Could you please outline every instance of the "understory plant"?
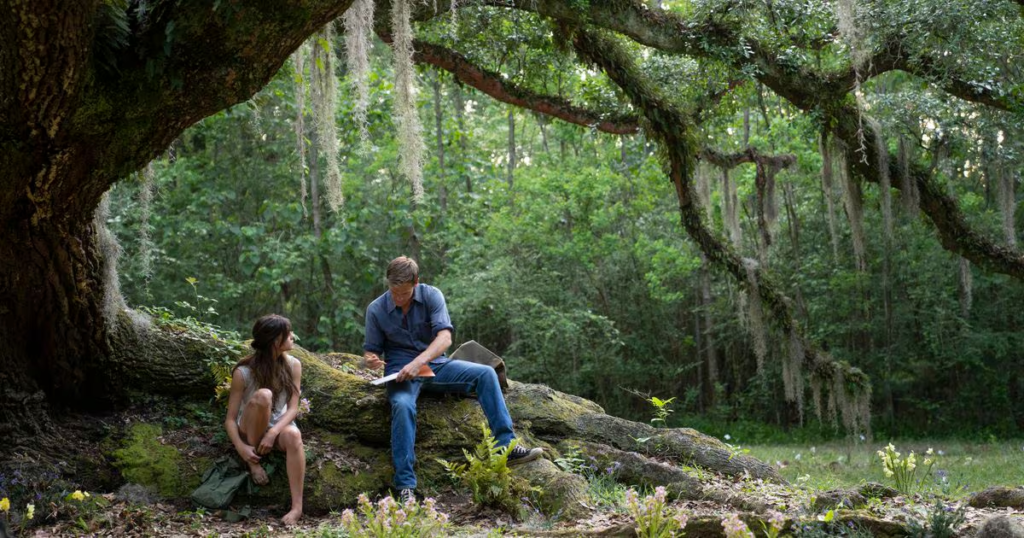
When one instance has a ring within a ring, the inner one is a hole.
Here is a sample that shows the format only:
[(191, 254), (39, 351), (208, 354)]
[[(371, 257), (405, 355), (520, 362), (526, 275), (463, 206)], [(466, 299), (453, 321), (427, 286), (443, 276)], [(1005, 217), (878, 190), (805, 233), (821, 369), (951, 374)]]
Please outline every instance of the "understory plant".
[(684, 536), (683, 530), (688, 522), (688, 516), (684, 511), (670, 509), (666, 503), (666, 489), (662, 486), (658, 486), (654, 495), (646, 496), (641, 500), (635, 490), (631, 488), (626, 493), (626, 502), (628, 511), (634, 520), (637, 536), (641, 538), (660, 538)]
[(928, 512), (923, 521), (912, 518), (908, 525), (908, 535), (912, 538), (951, 538), (957, 535), (957, 529), (965, 522), (965, 509), (962, 505), (959, 509), (949, 505), (945, 505), (938, 499)]
[(519, 500), (532, 494), (533, 490), (525, 480), (512, 475), (507, 463), (510, 452), (518, 444), (514, 438), (508, 446), (500, 447), (486, 423), (481, 423), (483, 437), (472, 453), (464, 449), (465, 463), (449, 462), (443, 459), (437, 460), (445, 469), (454, 481), (468, 487), (471, 491), (474, 502), (482, 505), (501, 509), (511, 514), (519, 513), (520, 505)]
[(674, 411), (668, 406), (675, 400), (675, 396), (665, 400), (652, 396), (646, 400), (654, 407), (654, 416), (650, 421), (651, 425), (657, 427), (663, 427), (667, 426), (667, 417)]
[(342, 524), (351, 538), (424, 538), (444, 535), (448, 525), (448, 516), (436, 510), (434, 498), (427, 498), (421, 503), (411, 499), (404, 504), (400, 504), (390, 496), (384, 497), (376, 503), (371, 503), (365, 492), (358, 497), (358, 509), (362, 516), (361, 518), (351, 509), (346, 509), (342, 514)]
[[(912, 450), (905, 459), (900, 458), (901, 454), (890, 442), (883, 450), (876, 451), (883, 464), (883, 470), (887, 478), (893, 479), (897, 490), (906, 495), (912, 493), (917, 484), (916, 477), (917, 471), (916, 456)], [(929, 476), (935, 463), (934, 449), (929, 448), (925, 455), (924, 463), (925, 467), (924, 476)]]
[(617, 461), (612, 461), (606, 468), (599, 464), (593, 456), (586, 457), (578, 446), (571, 446), (564, 451), (561, 457), (554, 459), (554, 464), (564, 471), (580, 476), (588, 482), (588, 495), (592, 504), (598, 507), (605, 507), (618, 510), (622, 507), (626, 488), (617, 482), (616, 478), (622, 465)]

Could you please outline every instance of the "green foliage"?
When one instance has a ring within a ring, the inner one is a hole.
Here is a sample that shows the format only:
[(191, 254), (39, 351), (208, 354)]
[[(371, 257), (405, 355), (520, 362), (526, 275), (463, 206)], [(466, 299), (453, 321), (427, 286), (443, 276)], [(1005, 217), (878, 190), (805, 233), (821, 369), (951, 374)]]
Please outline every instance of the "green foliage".
[(958, 535), (958, 528), (965, 522), (966, 504), (957, 508), (944, 504), (940, 499), (936, 499), (935, 504), (927, 512), (924, 520), (912, 519), (908, 522), (908, 537), (913, 538), (952, 538)]
[(665, 427), (667, 424), (667, 417), (674, 411), (668, 406), (676, 399), (674, 397), (663, 400), (657, 397), (652, 397), (646, 400), (653, 406), (655, 416), (650, 421), (653, 426), (658, 426)]
[(451, 462), (441, 459), (437, 460), (455, 481), (471, 489), (473, 501), (481, 505), (502, 509), (511, 514), (519, 514), (521, 507), (521, 498), (533, 493), (531, 487), (521, 478), (513, 476), (507, 465), (508, 455), (517, 444), (516, 438), (507, 446), (500, 448), (486, 423), (481, 423), (483, 437), (472, 453), (464, 449), (465, 463)]
[(683, 536), (688, 519), (687, 514), (680, 510), (673, 510), (666, 505), (666, 491), (664, 487), (659, 486), (653, 494), (640, 499), (636, 491), (630, 488), (626, 493), (626, 504), (629, 514), (634, 520), (636, 535), (641, 538), (666, 538), (678, 536)]
[(361, 494), (358, 499), (358, 509), (362, 517), (357, 516), (353, 510), (347, 508), (342, 514), (342, 524), (350, 538), (423, 538), (446, 535), (448, 524), (448, 516), (436, 510), (434, 499), (428, 498), (421, 503), (411, 500), (399, 505), (392, 496), (386, 496), (376, 503), (371, 503), (366, 494)]
[[(360, 350), (365, 305), (385, 290), (380, 278), (387, 261), (399, 254), (419, 256), (424, 281), (443, 288), (459, 339), (475, 339), (504, 357), (514, 380), (541, 383), (595, 400), (612, 414), (648, 421), (650, 407), (630, 396), (629, 389), (676, 398), (677, 410), (665, 422), (764, 442), (790, 436), (818, 443), (837, 434), (813, 423), (811, 397), (801, 409), (786, 401), (781, 368), (787, 340), (769, 330), (767, 359), (759, 373), (734, 277), (703, 266), (696, 248), (679, 227), (679, 207), (650, 141), (645, 135), (616, 137), (517, 111), (513, 185), (508, 187), (508, 107), (440, 74), (437, 105), (423, 93), (416, 102), (424, 126), (424, 201), (416, 206), (397, 164), (401, 155), (390, 113), (395, 91), (387, 50), (378, 42), (368, 54), (366, 125), (353, 121), (359, 98), (346, 83), (340, 90), (335, 124), (345, 156), (340, 163), (347, 203), (344, 213), (329, 213), (323, 198), (325, 156), (310, 154), (305, 176), (321, 185), (320, 199), (301, 204), (294, 121), (300, 112), (291, 65), (250, 101), (203, 120), (181, 136), (171, 157), (154, 161), (151, 278), (140, 258), (143, 218), (138, 185), (122, 183), (114, 192), (111, 224), (127, 254), (120, 261), (122, 290), (130, 303), (168, 306), (176, 317), (207, 321), (244, 335), (258, 315), (276, 311), (290, 317), (308, 350)], [(797, 165), (778, 174), (780, 216), (764, 259), (813, 342), (866, 373), (873, 385), (873, 431), (880, 436), (956, 435), (973, 439), (1018, 437), (1024, 412), (1024, 372), (1021, 362), (1024, 287), (1014, 280), (973, 269), (973, 307), (965, 313), (959, 302), (958, 266), (938, 244), (932, 227), (915, 214), (896, 213), (893, 244), (885, 250), (880, 191), (865, 184), (865, 273), (854, 268), (848, 223), (839, 218), (833, 252), (816, 141), (827, 116), (803, 113), (758, 83), (731, 84), (758, 74), (733, 64), (755, 52), (734, 45), (747, 36), (777, 56), (779, 69), (842, 71), (850, 65), (847, 45), (831, 38), (836, 22), (832, 6), (788, 1), (721, 7), (719, 3), (664, 2), (665, 12), (739, 24), (738, 41), (700, 38), (712, 57), (699, 60), (621, 44), (653, 82), (674, 89), (667, 100), (685, 107), (698, 104), (706, 110), (693, 134), (700, 143), (724, 152), (754, 151), (796, 156)], [(984, 233), (1005, 235), (987, 168), (1021, 169), (1021, 122), (948, 97), (905, 72), (889, 72), (864, 83), (861, 91), (891, 150), (906, 138), (912, 165), (937, 168), (936, 187), (955, 194), (972, 225)], [(416, 37), (447, 45), (510, 82), (550, 95), (572, 96), (573, 104), (597, 110), (623, 110), (621, 90), (556, 47), (549, 22), (533, 14), (482, 6), (464, 6), (459, 13), (416, 24)], [(888, 32), (933, 37), (906, 41), (915, 51), (964, 50), (964, 55), (939, 56), (937, 67), (981, 87), (1011, 92), (989, 52), (1019, 36), (1020, 18), (989, 2), (968, 15), (977, 26), (952, 23), (967, 17), (961, 4), (863, 5), (867, 48)], [(752, 164), (731, 169), (743, 232), (736, 254), (758, 257)], [(709, 221), (716, 234), (726, 235), (721, 170), (710, 170)], [(203, 301), (194, 289), (183, 300), (180, 283), (190, 276), (201, 280)], [(709, 282), (709, 303), (700, 297), (705, 273)], [(942, 28), (949, 41), (935, 42), (932, 28)], [(364, 125), (371, 143), (363, 145), (358, 135)], [(979, 140), (1002, 132), (1002, 143)]]

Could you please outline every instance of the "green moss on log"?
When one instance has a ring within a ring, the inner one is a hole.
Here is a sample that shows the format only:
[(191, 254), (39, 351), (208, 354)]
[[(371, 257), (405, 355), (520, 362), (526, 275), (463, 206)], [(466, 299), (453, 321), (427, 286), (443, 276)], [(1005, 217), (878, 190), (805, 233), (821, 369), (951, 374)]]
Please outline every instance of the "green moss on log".
[(198, 486), (198, 481), (183, 472), (183, 461), (177, 448), (163, 444), (160, 439), (163, 432), (159, 426), (143, 423), (139, 423), (131, 427), (121, 447), (113, 451), (114, 464), (119, 469), (127, 482), (150, 486), (163, 496), (172, 497), (180, 495), (186, 488)]

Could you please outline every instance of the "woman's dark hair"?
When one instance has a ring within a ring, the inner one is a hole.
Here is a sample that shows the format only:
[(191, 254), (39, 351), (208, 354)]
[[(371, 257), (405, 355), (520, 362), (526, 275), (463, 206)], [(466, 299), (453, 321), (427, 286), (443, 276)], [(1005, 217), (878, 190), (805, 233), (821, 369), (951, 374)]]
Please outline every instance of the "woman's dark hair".
[(251, 373), (255, 376), (256, 388), (269, 388), (273, 394), (275, 402), (278, 394), (284, 391), (286, 395), (286, 400), (290, 400), (293, 391), (298, 392), (299, 388), (295, 386), (291, 369), (287, 361), (277, 360), (280, 358), (272, 355), (275, 346), (292, 331), (291, 322), (285, 317), (273, 314), (260, 317), (255, 323), (252, 330), (253, 339), (251, 345), (254, 352), (240, 361), (235, 368), (242, 366), (249, 366)]

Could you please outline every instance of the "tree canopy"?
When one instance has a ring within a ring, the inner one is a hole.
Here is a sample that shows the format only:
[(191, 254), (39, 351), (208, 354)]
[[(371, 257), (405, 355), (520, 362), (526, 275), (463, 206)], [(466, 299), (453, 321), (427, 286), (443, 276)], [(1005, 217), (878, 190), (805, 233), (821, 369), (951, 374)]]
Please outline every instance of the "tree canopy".
[[(419, 195), (416, 177), (425, 165), (416, 140), (415, 80), (400, 51), (412, 46), (413, 59), (503, 103), (623, 139), (591, 144), (622, 148), (624, 170), (669, 183), (683, 229), (697, 250), (649, 233), (614, 233), (633, 240), (630, 257), (647, 256), (644, 274), (653, 289), (680, 294), (679, 285), (700, 285), (700, 309), (711, 310), (710, 271), (729, 276), (738, 285), (755, 371), (776, 363), (792, 415), (802, 415), (805, 374), (818, 412), (826, 406), (851, 429), (865, 428), (870, 385), (855, 350), (879, 350), (880, 362), (891, 361), (901, 281), (924, 277), (901, 264), (931, 241), (956, 257), (961, 320), (970, 320), (972, 265), (997, 289), (1002, 274), (1017, 286), (1024, 273), (1024, 258), (1016, 246), (1016, 192), (1024, 87), (1018, 62), (1023, 38), (1020, 1), (809, 2), (557, 0), (409, 4), (403, 0), (373, 5), (372, 31), (384, 42), (396, 44), (396, 85), (379, 88), (395, 96), (400, 135), (409, 138), (386, 155), (359, 158), (359, 131), (368, 126), (369, 143), (380, 136), (386, 111), (366, 108), (366, 123), (317, 113), (315, 121), (351, 127), (357, 137), (318, 128), (315, 135), (328, 157), (310, 155), (310, 167), (334, 167), (336, 149), (370, 181), (393, 181), (394, 196), (352, 191), (332, 222), (346, 222), (327, 235), (363, 234), (366, 249), (347, 260), (321, 254), (322, 290), (361, 289), (346, 310), (333, 310), (318, 338), (326, 345), (358, 327), (359, 301), (372, 294), (375, 269), (360, 261), (380, 262), (372, 234), (400, 230), (412, 249), (431, 219), (446, 219), (447, 190)], [(5, 98), (0, 107), (0, 221), (10, 236), (0, 275), (0, 333), (11, 343), (1, 354), (5, 391), (0, 407), (6, 429), (33, 432), (40, 423), (21, 414), (26, 401), (101, 404), (124, 394), (112, 372), (103, 272), (113, 254), (102, 251), (92, 219), (104, 192), (177, 144), (198, 155), (218, 148), (216, 128), (182, 138), (186, 127), (255, 95), (308, 39), (343, 14), (357, 14), (349, 2), (148, 2), (105, 0), (66, 6), (43, 2), (10, 4), (0, 39), (0, 80)], [(849, 337), (842, 361), (835, 361), (821, 346), (836, 347), (809, 308), (828, 308), (802, 297), (813, 292), (831, 294), (847, 285), (884, 314), (851, 304), (848, 320), (886, 320), (880, 336)], [(509, 136), (507, 220), (487, 232), (523, 240), (553, 224), (516, 204), (528, 191), (560, 180), (538, 172), (516, 175), (516, 145)], [(310, 269), (285, 249), (269, 264), (264, 250), (246, 248), (266, 241), (269, 228), (227, 224), (244, 274)], [(562, 227), (573, 227), (577, 217), (609, 216), (585, 204), (626, 196), (599, 171), (565, 182)], [(549, 316), (561, 335), (584, 334), (581, 350), (596, 342), (618, 342), (610, 306), (598, 315), (582, 307), (569, 316)], [(458, 251), (471, 227), (447, 228), (430, 256), (473, 264), (468, 252), (487, 258), (487, 249)], [(177, 175), (174, 192), (192, 205), (209, 182), (200, 166)], [(523, 299), (518, 308), (498, 308), (512, 327), (544, 319), (545, 306)], [(314, 79), (338, 44), (327, 31), (314, 40), (306, 69)], [(520, 265), (480, 268), (512, 278), (544, 257), (510, 246), (506, 258)], [(848, 232), (854, 270), (803, 283), (800, 276), (821, 270), (801, 262), (844, 264)], [(627, 250), (626, 242), (582, 245), (562, 258), (567, 271), (593, 248), (610, 258)], [(504, 342), (523, 356), (557, 350), (506, 335)], [(643, 204), (614, 215), (612, 229), (644, 220)], [(596, 299), (624, 301), (641, 289), (623, 285), (619, 295), (600, 289)], [(580, 375), (608, 357), (592, 350), (573, 371)], [(281, 223), (293, 222), (304, 207), (275, 208)], [(680, 317), (704, 327), (694, 335), (710, 335), (713, 323), (695, 314)], [(260, 121), (292, 123), (306, 105), (284, 117), (262, 114)], [(574, 275), (551, 271), (545, 279), (553, 289)], [(457, 173), (470, 193), (479, 167)], [(706, 380), (719, 361), (709, 358), (698, 378)], [(286, 278), (270, 279), (287, 300)], [(817, 191), (794, 192), (798, 177)], [(334, 96), (328, 76), (317, 92)], [(801, 218), (817, 227), (799, 234)], [(547, 118), (537, 122), (547, 145)], [(789, 226), (784, 239), (778, 229), (780, 217)], [(525, 307), (539, 315), (514, 318)], [(401, 29), (407, 11), (412, 35)], [(483, 306), (466, 300), (467, 313)], [(508, 112), (512, 134), (517, 114)]]

